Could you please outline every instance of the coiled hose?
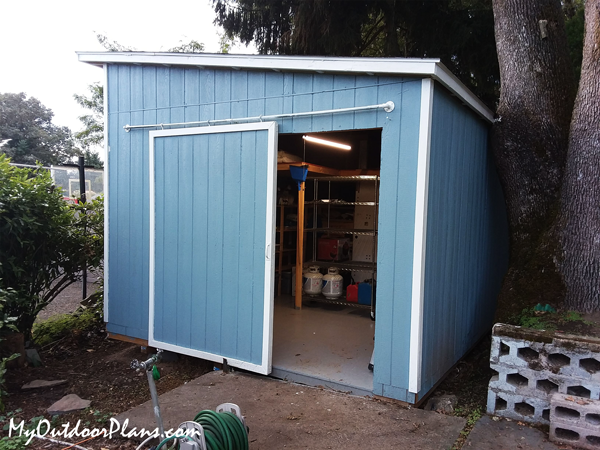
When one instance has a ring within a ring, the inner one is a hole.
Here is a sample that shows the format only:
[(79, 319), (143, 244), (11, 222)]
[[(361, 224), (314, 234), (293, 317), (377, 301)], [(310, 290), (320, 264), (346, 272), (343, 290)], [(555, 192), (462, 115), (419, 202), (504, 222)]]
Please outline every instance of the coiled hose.
[[(193, 420), (198, 423), (203, 427), (208, 450), (249, 450), (247, 431), (241, 420), (235, 414), (228, 412), (219, 413), (209, 410), (203, 410), (196, 415)], [(174, 436), (163, 440), (155, 449), (160, 450), (164, 445), (175, 438)]]

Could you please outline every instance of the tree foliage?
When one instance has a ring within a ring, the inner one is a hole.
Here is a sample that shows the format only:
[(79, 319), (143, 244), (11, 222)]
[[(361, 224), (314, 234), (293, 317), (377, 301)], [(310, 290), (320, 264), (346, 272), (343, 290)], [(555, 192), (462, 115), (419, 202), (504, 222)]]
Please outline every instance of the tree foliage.
[(499, 77), (493, 28), (493, 15), (490, 0), (432, 0), (416, 2), (412, 1), (354, 1), (350, 4), (340, 0), (213, 0), (214, 9), (217, 15), (215, 23), (223, 27), (225, 32), (240, 39), (243, 44), (255, 42), (260, 53), (267, 54), (334, 55), (340, 56), (437, 57), (492, 108), (498, 96)]
[(64, 202), (60, 190), (54, 187), (49, 171), (41, 169), (31, 170), (11, 166), (7, 157), (0, 154), (0, 290), (15, 292), (5, 304), (5, 312), (7, 316), (16, 318), (15, 326), (28, 337), (37, 314), (68, 286), (79, 279), (81, 270), (86, 266), (99, 267), (103, 253), (103, 217), (102, 200), (97, 200), (88, 204), (71, 206)]
[(77, 117), (83, 123), (84, 128), (74, 134), (76, 142), (80, 145), (83, 150), (81, 154), (86, 160), (86, 164), (94, 165), (96, 167), (102, 167), (102, 162), (97, 153), (92, 150), (93, 147), (102, 146), (104, 139), (104, 109), (103, 86), (98, 83), (94, 83), (88, 86), (89, 96), (75, 94), (74, 99), (81, 107), (90, 111), (90, 113)]
[(0, 148), (0, 152), (6, 154), (14, 163), (31, 164), (38, 162), (46, 165), (68, 163), (77, 153), (70, 130), (66, 127), (57, 126), (52, 123), (53, 113), (50, 109), (44, 106), (36, 99), (32, 97), (27, 98), (25, 93), (5, 93), (0, 95), (0, 141), (8, 141)]

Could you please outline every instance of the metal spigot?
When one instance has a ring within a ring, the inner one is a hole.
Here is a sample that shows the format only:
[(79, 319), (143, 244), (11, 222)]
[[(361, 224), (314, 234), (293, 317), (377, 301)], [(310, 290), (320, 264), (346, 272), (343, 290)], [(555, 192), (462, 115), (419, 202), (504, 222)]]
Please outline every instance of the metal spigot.
[(136, 359), (132, 360), (129, 367), (139, 372), (140, 370), (144, 370), (148, 371), (152, 370), (152, 366), (160, 361), (162, 357), (163, 350), (157, 348), (157, 353), (151, 356), (148, 360), (141, 362)]
[(163, 350), (157, 348), (157, 353), (145, 361), (141, 362), (135, 359), (130, 363), (130, 367), (138, 372), (142, 370), (146, 371), (150, 391), (152, 400), (155, 417), (161, 438), (164, 439), (165, 436), (163, 423), (158, 400), (158, 396), (152, 370), (153, 366), (161, 360)]

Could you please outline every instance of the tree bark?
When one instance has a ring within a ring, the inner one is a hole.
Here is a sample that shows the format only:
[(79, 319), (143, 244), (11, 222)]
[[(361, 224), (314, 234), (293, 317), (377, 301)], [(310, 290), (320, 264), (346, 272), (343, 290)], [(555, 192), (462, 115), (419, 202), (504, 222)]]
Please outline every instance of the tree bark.
[(568, 51), (563, 14), (559, 0), (493, 0), (496, 43), (500, 68), (501, 92), (497, 113), (497, 121), (492, 130), (491, 146), (505, 194), (511, 237), (511, 262), (499, 299), (499, 320), (533, 303), (553, 303), (562, 298), (562, 284), (555, 261), (560, 248), (552, 228), (557, 212), (568, 146), (569, 127), (574, 98), (573, 77)]
[(568, 154), (562, 194), (560, 227), (563, 255), (561, 269), (566, 287), (565, 304), (567, 308), (585, 312), (600, 311), (600, 0), (587, 0), (585, 8), (585, 30), (581, 76), (572, 119)]

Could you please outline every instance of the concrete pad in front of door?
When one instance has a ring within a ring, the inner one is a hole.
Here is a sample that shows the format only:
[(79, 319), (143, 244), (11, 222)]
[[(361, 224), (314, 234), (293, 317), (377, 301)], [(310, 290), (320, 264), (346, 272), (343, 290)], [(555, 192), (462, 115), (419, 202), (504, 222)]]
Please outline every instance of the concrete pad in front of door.
[[(180, 423), (193, 419), (198, 412), (205, 409), (213, 410), (221, 403), (230, 402), (239, 405), (249, 427), (250, 449), (358, 449), (363, 448), (428, 450), (449, 449), (458, 437), (465, 424), (464, 419), (413, 408), (409, 410), (394, 403), (384, 402), (365, 397), (355, 397), (332, 391), (284, 382), (265, 377), (236, 373), (211, 372), (160, 396), (159, 401), (165, 428), (175, 430)], [(120, 423), (129, 418), (128, 431), (133, 427), (149, 429), (156, 428), (152, 405), (150, 401), (116, 417)]]

